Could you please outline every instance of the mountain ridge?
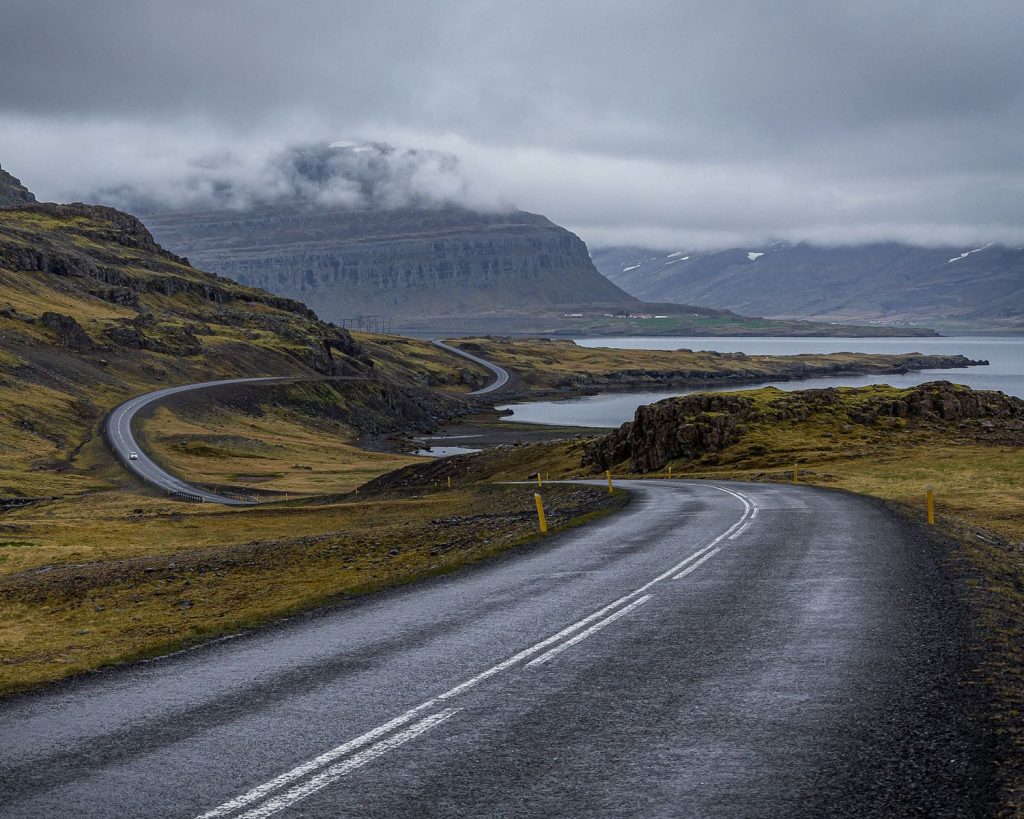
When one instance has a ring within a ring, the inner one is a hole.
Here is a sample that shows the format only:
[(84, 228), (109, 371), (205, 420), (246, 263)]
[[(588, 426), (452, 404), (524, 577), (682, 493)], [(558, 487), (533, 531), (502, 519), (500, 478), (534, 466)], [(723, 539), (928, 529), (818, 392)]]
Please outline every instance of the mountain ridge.
[(15, 207), (36, 202), (35, 196), (23, 185), (21, 181), (0, 167), (0, 207)]
[(238, 281), (304, 301), (327, 320), (338, 321), (372, 312), (400, 319), (586, 304), (631, 305), (638, 301), (598, 273), (582, 239), (540, 215), (521, 211), (481, 213), (453, 207), (355, 210), (280, 203), (244, 211), (182, 211), (147, 215), (147, 224), (162, 243), (208, 269)]
[(662, 251), (639, 247), (606, 247), (595, 250), (592, 255), (599, 270), (629, 292), (643, 299), (693, 303), (771, 318), (799, 318), (818, 321), (867, 322), (905, 326), (927, 325), (954, 331), (987, 330), (997, 332), (1024, 332), (1024, 249), (993, 244), (980, 246), (917, 247), (893, 242), (862, 245), (828, 246), (776, 242), (768, 245), (710, 251)]

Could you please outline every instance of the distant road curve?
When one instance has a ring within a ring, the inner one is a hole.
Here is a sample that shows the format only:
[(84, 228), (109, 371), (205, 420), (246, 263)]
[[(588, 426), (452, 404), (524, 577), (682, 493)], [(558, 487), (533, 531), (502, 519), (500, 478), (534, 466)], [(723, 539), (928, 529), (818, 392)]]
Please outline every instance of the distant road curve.
[[(170, 474), (148, 457), (134, 437), (131, 426), (132, 422), (139, 411), (176, 394), (225, 385), (260, 383), (291, 380), (295, 377), (258, 377), (220, 380), (171, 387), (143, 394), (121, 404), (110, 413), (105, 422), (104, 433), (115, 455), (128, 470), (145, 482), (167, 492), (190, 500), (211, 502), (235, 506), (250, 505), (251, 502), (211, 492), (183, 481)], [(133, 460), (132, 453), (137, 456)]]
[(510, 377), (508, 371), (492, 362), (435, 339), (433, 344), (449, 352), (479, 364), (492, 372), (495, 376), (495, 380), (486, 387), (470, 392), (469, 395), (479, 395), (494, 392), (505, 386), (508, 382)]
[[(143, 451), (132, 431), (132, 423), (138, 412), (173, 395), (219, 386), (275, 382), (294, 380), (294, 376), (274, 376), (266, 377), (226, 379), (165, 388), (137, 396), (116, 407), (108, 416), (104, 426), (105, 436), (118, 460), (132, 473), (143, 481), (164, 491), (191, 500), (238, 506), (249, 505), (253, 502), (208, 491), (179, 479), (162, 468)], [(510, 377), (507, 370), (491, 362), (435, 339), (435, 345), (451, 353), (479, 364), (494, 373), (495, 379), (491, 384), (468, 394), (477, 395), (494, 392), (507, 384)]]

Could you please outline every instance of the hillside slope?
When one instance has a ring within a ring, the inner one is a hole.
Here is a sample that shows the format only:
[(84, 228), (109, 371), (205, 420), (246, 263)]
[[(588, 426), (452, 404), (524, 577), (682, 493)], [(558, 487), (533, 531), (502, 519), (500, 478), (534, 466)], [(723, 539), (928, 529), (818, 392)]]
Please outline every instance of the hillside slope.
[(458, 399), (440, 397), (424, 388), (435, 376), (414, 372), (400, 360), (388, 361), (385, 373), (378, 373), (370, 356), (345, 330), (321, 321), (303, 304), (197, 270), (183, 259), (161, 248), (137, 218), (110, 208), (85, 205), (27, 204), (0, 209), (0, 430), (5, 456), (0, 467), (0, 499), (63, 493), (95, 485), (69, 465), (86, 444), (96, 439), (100, 420), (110, 408), (133, 395), (160, 387), (233, 376), (288, 375), (304, 378), (347, 376), (358, 380), (337, 382), (318, 391), (316, 402), (346, 404), (350, 418), (363, 418), (368, 429), (386, 431), (389, 417), (402, 415), (429, 426), (436, 415), (457, 410)]
[(633, 247), (613, 247), (596, 250), (592, 255), (599, 270), (628, 292), (645, 300), (692, 303), (733, 310), (747, 315), (849, 322), (876, 322), (903, 325), (926, 325), (947, 330), (1024, 332), (1024, 249), (1001, 246), (921, 248), (894, 243), (829, 247), (806, 244), (775, 243), (764, 247), (734, 248), (711, 252), (676, 251), (669, 252)]

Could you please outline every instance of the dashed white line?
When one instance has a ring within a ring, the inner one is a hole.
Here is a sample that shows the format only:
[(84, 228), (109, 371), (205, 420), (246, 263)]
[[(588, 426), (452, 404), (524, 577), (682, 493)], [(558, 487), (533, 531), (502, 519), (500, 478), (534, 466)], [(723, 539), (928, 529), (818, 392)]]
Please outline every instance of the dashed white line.
[(356, 738), (334, 748), (236, 798), (224, 803), (196, 819), (215, 819), (258, 801), (278, 789), (295, 781), (303, 776), (332, 763), (349, 753), (370, 743), (413, 719), (420, 709), (413, 709), (371, 730)]
[(456, 714), (460, 709), (446, 709), (423, 719), (401, 732), (377, 743), (357, 754), (328, 768), (306, 782), (286, 792), (239, 816), (238, 819), (264, 819), (315, 793), (343, 776), (441, 724)]
[[(744, 503), (744, 512), (740, 519), (710, 543), (638, 588), (596, 611), (443, 693), (420, 704), (389, 721), (300, 765), (201, 815), (196, 819), (217, 819), (259, 801), (274, 791), (303, 777), (378, 739), (412, 720), (423, 712), (457, 696), (551, 646), (562, 643), (526, 665), (533, 666), (540, 665), (643, 604), (653, 596), (644, 592), (671, 576), (677, 579), (688, 574), (719, 551), (713, 548), (745, 522), (753, 507), (745, 496), (726, 488), (712, 485), (712, 487), (732, 495)], [(337, 764), (305, 783), (241, 815), (236, 819), (261, 819), (302, 799), (358, 767), (452, 716), (457, 710), (444, 711), (422, 720), (401, 733), (370, 747), (366, 751)], [(571, 635), (576, 635), (565, 642), (560, 642)], [(680, 571), (693, 562), (688, 570)]]
[(679, 580), (693, 572), (705, 562), (714, 556), (720, 551), (722, 547), (718, 547), (684, 570), (673, 577), (674, 580)]
[(728, 540), (733, 540), (740, 536), (750, 525), (754, 517), (750, 517), (736, 532), (729, 536)]
[(551, 649), (528, 663), (526, 667), (532, 667), (544, 664), (569, 648), (590, 636), (616, 620), (624, 616), (650, 599), (653, 595), (648, 594), (644, 596), (593, 625), (570, 639)]

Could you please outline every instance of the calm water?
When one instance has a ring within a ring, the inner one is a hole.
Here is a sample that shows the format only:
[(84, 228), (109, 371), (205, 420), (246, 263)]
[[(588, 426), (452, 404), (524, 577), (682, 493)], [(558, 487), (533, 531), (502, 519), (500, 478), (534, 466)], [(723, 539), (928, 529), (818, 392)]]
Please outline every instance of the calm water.
[(902, 375), (846, 376), (777, 382), (771, 381), (714, 388), (707, 387), (656, 392), (604, 393), (584, 398), (505, 405), (515, 413), (505, 419), (521, 422), (601, 427), (612, 427), (632, 419), (637, 407), (670, 397), (703, 391), (727, 391), (772, 386), (787, 390), (841, 386), (861, 386), (884, 383), (899, 387), (907, 387), (928, 381), (944, 379), (979, 389), (996, 390), (1024, 399), (1024, 337), (971, 337), (930, 338), (775, 338), (771, 337), (735, 338), (654, 338), (636, 337), (575, 339), (580, 346), (663, 350), (688, 349), (779, 355), (834, 352), (956, 354), (990, 361), (990, 365), (964, 369), (930, 370)]

